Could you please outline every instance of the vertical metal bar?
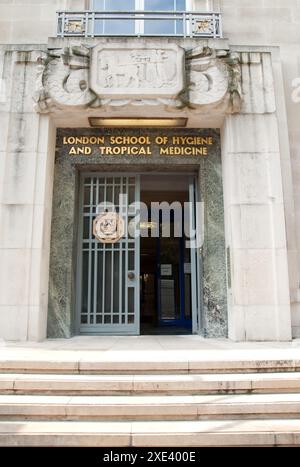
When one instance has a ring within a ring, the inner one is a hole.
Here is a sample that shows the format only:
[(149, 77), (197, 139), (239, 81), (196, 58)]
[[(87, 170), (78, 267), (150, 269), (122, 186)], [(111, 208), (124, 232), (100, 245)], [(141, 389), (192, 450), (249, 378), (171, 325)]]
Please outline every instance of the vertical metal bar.
[(183, 35), (185, 39), (186, 37), (187, 31), (186, 16), (185, 11), (183, 14)]
[(92, 15), (92, 19), (91, 28), (92, 26), (91, 32), (91, 36), (94, 37), (95, 35), (95, 13), (93, 10)]
[[(103, 18), (102, 21), (102, 33), (100, 34), (105, 35), (106, 21), (107, 20)], [(107, 18), (106, 9), (107, 11), (106, 4), (106, 0), (104, 0), (104, 9), (103, 16)]]
[[(140, 334), (140, 234), (135, 238), (134, 259), (136, 280), (134, 292), (135, 297), (134, 300), (135, 325), (137, 334)], [(140, 177), (139, 175), (135, 177), (135, 202), (140, 202)]]
[(213, 37), (215, 38), (217, 37), (216, 32), (217, 32), (216, 29), (216, 17), (214, 13), (213, 12), (212, 18), (213, 16)]
[[(102, 267), (102, 316), (103, 324), (104, 324), (105, 304), (105, 297), (106, 293), (105, 288), (105, 271), (106, 251), (106, 244), (103, 243), (103, 251), (102, 258), (103, 262)], [(106, 184), (107, 180), (105, 176), (104, 180), (103, 199), (103, 206), (105, 206), (107, 193), (107, 189)]]
[[(129, 245), (128, 238), (128, 232), (126, 237), (125, 244), (125, 323), (128, 324), (128, 249)], [(126, 190), (127, 200), (125, 209), (125, 213), (127, 221), (127, 227), (128, 225), (128, 214), (129, 194), (129, 178), (130, 177), (126, 176)]]
[(58, 11), (56, 14), (56, 20), (57, 24), (56, 31), (57, 36), (61, 36), (61, 33), (59, 31), (59, 26), (63, 26), (61, 25), (60, 24), (60, 14)]
[(218, 21), (219, 27), (219, 37), (222, 38), (223, 36), (223, 29), (222, 18), (220, 14), (218, 14), (219, 23)]
[[(95, 238), (94, 245), (94, 292), (93, 290), (94, 299), (93, 308), (94, 324), (96, 324), (97, 305), (98, 303), (98, 289), (97, 285), (98, 279), (98, 243), (96, 239)], [(99, 177), (98, 177), (94, 180), (96, 180), (96, 199), (94, 200), (95, 204), (95, 214), (97, 211), (97, 206), (99, 202)]]
[[(198, 294), (197, 290), (196, 271), (196, 248), (197, 233), (195, 239), (195, 247), (190, 249), (191, 261), (191, 283), (192, 291), (191, 295), (192, 301), (192, 331), (194, 334), (198, 332), (197, 319), (197, 298), (196, 298)], [(196, 226), (195, 225), (195, 195), (194, 180), (192, 179), (189, 183), (189, 218), (190, 226), (189, 231), (190, 235), (190, 246), (192, 246), (192, 231), (195, 231)]]
[(89, 16), (89, 12), (86, 12), (85, 15), (85, 34), (84, 32), (85, 37), (88, 37), (88, 26)]
[(91, 307), (91, 270), (92, 264), (91, 266), (92, 260), (92, 240), (91, 236), (92, 228), (92, 216), (93, 194), (93, 179), (91, 176), (90, 192), (90, 196), (89, 215), (89, 238), (88, 243), (89, 247), (88, 252), (89, 250), (88, 271), (88, 322), (90, 325)]
[[(111, 244), (111, 301), (110, 299), (111, 307), (111, 321), (113, 325), (113, 314), (114, 306), (113, 308), (114, 303), (114, 299), (113, 295), (114, 289), (114, 244)], [(114, 206), (115, 196), (115, 177), (113, 177), (112, 180), (112, 198), (111, 202), (113, 203)]]
[(62, 15), (62, 38), (64, 38), (65, 32), (65, 12), (63, 12)]
[[(121, 239), (119, 245), (119, 323), (122, 324), (122, 269), (123, 249), (123, 239)], [(119, 215), (123, 216), (123, 209), (121, 205), (120, 204), (120, 199), (122, 199), (123, 198), (119, 198)], [(122, 193), (123, 181), (123, 177), (120, 177), (120, 196)]]
[(189, 35), (191, 39), (193, 36), (193, 16), (190, 12), (189, 17), (189, 23), (190, 33)]

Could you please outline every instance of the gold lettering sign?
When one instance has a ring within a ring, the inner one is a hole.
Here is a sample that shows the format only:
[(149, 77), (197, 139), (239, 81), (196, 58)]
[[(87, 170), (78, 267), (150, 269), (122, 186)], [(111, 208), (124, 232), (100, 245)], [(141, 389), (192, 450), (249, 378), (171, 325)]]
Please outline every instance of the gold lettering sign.
[(112, 135), (98, 136), (94, 135), (88, 136), (64, 136), (62, 141), (63, 145), (67, 147), (70, 156), (151, 156), (155, 153), (161, 156), (194, 157), (201, 156), (209, 156), (210, 149), (214, 144), (214, 137), (209, 135), (202, 136), (198, 135), (175, 135), (170, 136), (164, 135), (159, 136), (151, 135)]

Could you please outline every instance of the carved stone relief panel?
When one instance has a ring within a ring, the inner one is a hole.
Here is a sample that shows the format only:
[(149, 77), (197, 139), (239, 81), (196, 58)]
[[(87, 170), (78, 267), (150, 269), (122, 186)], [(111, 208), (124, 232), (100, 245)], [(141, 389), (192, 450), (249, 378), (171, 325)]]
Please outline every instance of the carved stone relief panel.
[(100, 97), (108, 98), (129, 96), (138, 98), (141, 96), (149, 98), (163, 97), (168, 98), (176, 97), (184, 88), (184, 50), (176, 45), (170, 44), (165, 46), (164, 48), (148, 47), (142, 44), (135, 44), (134, 48), (129, 44), (111, 44), (99, 45), (92, 49), (91, 58), (91, 62), (90, 85), (94, 92)]
[(133, 40), (128, 42), (116, 41), (99, 43), (95, 46), (71, 46), (58, 50), (49, 50), (48, 54), (42, 52), (39, 60), (35, 94), (36, 110), (40, 112), (56, 112), (64, 109), (101, 108), (108, 108), (135, 106), (156, 106), (168, 111), (175, 111), (187, 110), (198, 113), (204, 112), (235, 113), (240, 111), (242, 98), (240, 56), (227, 49), (217, 50), (200, 45), (188, 50), (171, 43), (140, 42)]

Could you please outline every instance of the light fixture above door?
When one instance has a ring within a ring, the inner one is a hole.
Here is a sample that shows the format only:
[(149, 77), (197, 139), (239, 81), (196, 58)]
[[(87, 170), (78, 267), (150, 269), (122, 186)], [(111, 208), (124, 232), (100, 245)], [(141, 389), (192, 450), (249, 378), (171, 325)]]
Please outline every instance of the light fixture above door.
[(187, 123), (187, 118), (121, 118), (93, 117), (89, 117), (89, 123), (91, 127), (116, 127), (120, 128), (129, 127), (133, 127), (137, 128), (144, 127), (150, 128), (175, 127), (186, 127)]

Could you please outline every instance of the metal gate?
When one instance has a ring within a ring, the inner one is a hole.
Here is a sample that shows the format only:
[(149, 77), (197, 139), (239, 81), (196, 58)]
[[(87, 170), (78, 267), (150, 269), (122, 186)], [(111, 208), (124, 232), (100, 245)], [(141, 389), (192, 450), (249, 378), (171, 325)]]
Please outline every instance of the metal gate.
[(132, 225), (138, 209), (134, 204), (140, 200), (140, 183), (139, 176), (110, 174), (102, 175), (91, 173), (81, 175), (80, 184), (80, 212), (78, 241), (77, 288), (77, 329), (80, 334), (139, 334), (139, 236), (133, 237), (126, 235), (116, 243), (103, 243), (97, 240), (93, 234), (93, 221), (99, 213), (99, 206), (106, 206), (107, 210), (111, 210), (113, 204), (115, 211), (125, 220), (125, 227)]

